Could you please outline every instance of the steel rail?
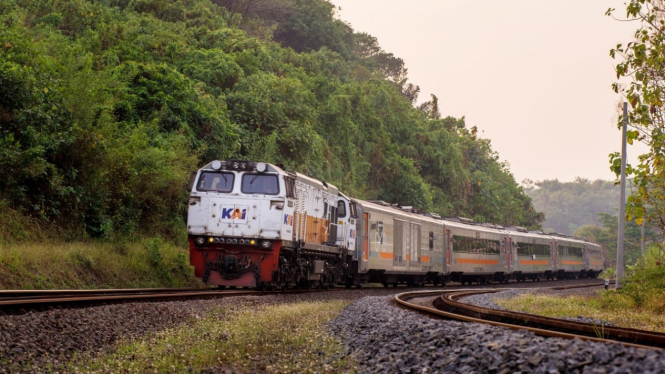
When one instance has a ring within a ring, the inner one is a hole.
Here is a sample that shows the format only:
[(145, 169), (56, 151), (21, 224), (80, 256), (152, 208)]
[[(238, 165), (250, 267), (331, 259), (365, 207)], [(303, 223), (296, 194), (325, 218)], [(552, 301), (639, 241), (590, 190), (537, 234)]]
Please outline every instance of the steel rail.
[(123, 291), (122, 293), (108, 294), (88, 294), (78, 295), (64, 294), (40, 297), (18, 298), (0, 300), (0, 314), (12, 313), (17, 311), (21, 312), (43, 308), (63, 307), (69, 307), (75, 305), (101, 304), (114, 303), (148, 301), (159, 301), (189, 299), (202, 299), (232, 297), (243, 296), (257, 296), (283, 294), (296, 294), (322, 291), (320, 290), (306, 289), (298, 290), (298, 289), (278, 291), (260, 291), (244, 289), (235, 290), (204, 289), (200, 290), (192, 289), (181, 292), (172, 292), (175, 290), (163, 289), (158, 292), (150, 292), (145, 289), (143, 289), (138, 292)]
[(0, 300), (11, 300), (23, 298), (42, 298), (49, 297), (53, 298), (62, 297), (81, 296), (104, 295), (130, 294), (149, 293), (163, 293), (186, 292), (199, 292), (212, 290), (209, 288), (138, 288), (134, 289), (75, 289), (53, 290), (0, 290)]
[[(513, 312), (479, 307), (457, 302), (459, 298), (476, 294), (501, 292), (509, 289), (502, 289), (466, 290), (448, 290), (407, 292), (396, 295), (394, 299), (397, 304), (406, 308), (420, 311), (430, 315), (467, 322), (482, 323), (509, 328), (515, 330), (527, 330), (542, 336), (572, 339), (577, 338), (590, 341), (609, 343), (620, 343), (627, 346), (643, 348), (660, 348), (665, 347), (665, 334), (656, 332), (647, 331), (610, 326), (601, 326), (580, 322), (540, 316), (525, 313)], [(408, 300), (427, 296), (441, 296), (435, 300), (445, 305), (433, 307), (423, 306), (411, 303)], [(603, 284), (592, 284), (590, 285), (579, 285), (545, 288), (557, 290), (575, 288), (598, 286)], [(447, 309), (442, 311), (441, 307)]]

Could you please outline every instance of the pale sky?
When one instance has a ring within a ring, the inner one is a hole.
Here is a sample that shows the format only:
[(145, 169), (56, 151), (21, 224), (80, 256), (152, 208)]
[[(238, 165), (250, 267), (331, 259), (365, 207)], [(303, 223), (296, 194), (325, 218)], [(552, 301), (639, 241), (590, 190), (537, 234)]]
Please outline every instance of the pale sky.
[[(557, 178), (562, 181), (571, 181), (577, 176), (593, 179), (615, 179), (609, 169), (608, 153), (620, 151), (621, 133), (615, 128), (616, 110), (620, 97), (609, 88), (615, 77), (609, 50), (619, 42), (629, 42), (638, 24), (631, 22), (618, 22), (604, 15), (608, 7), (615, 7), (617, 17), (625, 14), (624, 0), (411, 0), (331, 0), (339, 9), (338, 16), (359, 32), (366, 32), (376, 37), (384, 50), (404, 59), (410, 81), (422, 87), (419, 101), (428, 101), (431, 93), (437, 95), (442, 116), (466, 117), (467, 127), (477, 126), (483, 137), (489, 139), (502, 160), (508, 161), (512, 172), (519, 183), (525, 178), (536, 180)], [(629, 161), (636, 159), (637, 151), (628, 147)]]

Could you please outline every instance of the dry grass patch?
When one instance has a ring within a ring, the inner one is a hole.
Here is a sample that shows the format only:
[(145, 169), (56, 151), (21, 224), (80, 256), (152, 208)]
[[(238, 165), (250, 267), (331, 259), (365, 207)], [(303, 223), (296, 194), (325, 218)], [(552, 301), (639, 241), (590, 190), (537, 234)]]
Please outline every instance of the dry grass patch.
[(508, 299), (496, 298), (495, 303), (505, 308), (522, 312), (557, 318), (582, 316), (610, 322), (618, 326), (654, 331), (665, 332), (665, 315), (643, 308), (637, 308), (627, 300), (610, 290), (604, 294), (588, 297), (576, 295), (572, 296), (538, 295), (527, 293)]
[(338, 314), (350, 302), (344, 301), (308, 302), (267, 306), (219, 309), (191, 323), (141, 339), (120, 344), (113, 355), (80, 361), (72, 367), (72, 372), (93, 372), (106, 373), (125, 372), (134, 373), (157, 372), (195, 372), (215, 367), (232, 369), (237, 372), (300, 373), (341, 372), (354, 371), (354, 364), (343, 357), (343, 347), (340, 341), (330, 336), (324, 324)]
[(191, 267), (188, 262), (187, 249), (161, 240), (157, 238), (118, 243), (95, 241), (63, 243), (45, 241), (13, 243), (9, 244), (0, 241), (0, 289), (18, 289), (113, 288), (157, 287), (188, 287), (201, 286), (200, 281), (195, 278)]

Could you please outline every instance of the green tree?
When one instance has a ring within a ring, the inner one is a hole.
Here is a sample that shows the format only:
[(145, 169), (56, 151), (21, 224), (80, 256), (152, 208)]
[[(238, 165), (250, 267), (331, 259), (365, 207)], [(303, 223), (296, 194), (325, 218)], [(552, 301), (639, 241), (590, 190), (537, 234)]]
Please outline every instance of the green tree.
[[(627, 119), (631, 127), (628, 133), (628, 142), (641, 141), (649, 146), (649, 151), (641, 156), (637, 165), (628, 165), (626, 173), (633, 177), (637, 190), (628, 198), (627, 211), (628, 220), (635, 218), (638, 225), (644, 219), (654, 220), (659, 226), (661, 230), (665, 230), (665, 138), (665, 118), (664, 114), (665, 88), (662, 84), (665, 74), (662, 64), (665, 53), (665, 5), (662, 0), (632, 0), (626, 3), (625, 15), (627, 20), (634, 21), (637, 25), (633, 40), (625, 44), (619, 44), (610, 51), (611, 58), (620, 60), (616, 65), (617, 81), (625, 77), (630, 83), (626, 86), (616, 81), (612, 86), (613, 90), (626, 98), (631, 107)], [(612, 153), (609, 157), (613, 171), (619, 176), (621, 159), (620, 153)], [(614, 15), (615, 9), (609, 9), (606, 15)], [(645, 215), (647, 205), (652, 215)], [(623, 122), (623, 116), (619, 117), (618, 126)]]

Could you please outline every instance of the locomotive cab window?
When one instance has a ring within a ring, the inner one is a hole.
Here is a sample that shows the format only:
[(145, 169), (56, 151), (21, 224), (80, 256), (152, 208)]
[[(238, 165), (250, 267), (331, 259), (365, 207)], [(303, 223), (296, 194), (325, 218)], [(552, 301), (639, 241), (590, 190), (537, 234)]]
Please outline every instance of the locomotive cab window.
[(338, 203), (338, 218), (342, 218), (346, 217), (346, 205), (344, 201), (343, 200), (339, 200)]
[(243, 174), (241, 190), (243, 194), (254, 194), (277, 195), (279, 192), (279, 184), (277, 175), (263, 174)]
[(226, 172), (202, 172), (199, 178), (197, 186), (197, 191), (208, 192), (217, 192), (228, 193), (233, 190), (234, 177), (236, 176), (232, 173)]
[(295, 183), (295, 179), (291, 177), (287, 176), (284, 179), (286, 191), (286, 197), (291, 198), (297, 198), (296, 194)]

